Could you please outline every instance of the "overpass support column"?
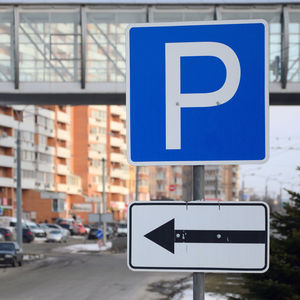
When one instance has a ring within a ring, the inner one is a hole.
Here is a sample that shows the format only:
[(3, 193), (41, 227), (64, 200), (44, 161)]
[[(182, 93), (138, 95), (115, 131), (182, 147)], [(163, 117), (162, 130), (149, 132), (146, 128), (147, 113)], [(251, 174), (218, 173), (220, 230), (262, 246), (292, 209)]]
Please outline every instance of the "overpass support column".
[(87, 30), (86, 11), (85, 6), (81, 6), (80, 9), (80, 15), (81, 35), (81, 88), (84, 89), (86, 88), (86, 47), (87, 37), (86, 39), (87, 34)]
[(13, 38), (12, 42), (13, 50), (14, 70), (14, 83), (15, 89), (19, 89), (19, 13), (18, 6), (14, 6), (13, 15)]
[(286, 89), (287, 83), (288, 70), (289, 54), (289, 20), (288, 7), (283, 5), (282, 10), (282, 39), (281, 44), (282, 42), (281, 49), (281, 85), (282, 89)]

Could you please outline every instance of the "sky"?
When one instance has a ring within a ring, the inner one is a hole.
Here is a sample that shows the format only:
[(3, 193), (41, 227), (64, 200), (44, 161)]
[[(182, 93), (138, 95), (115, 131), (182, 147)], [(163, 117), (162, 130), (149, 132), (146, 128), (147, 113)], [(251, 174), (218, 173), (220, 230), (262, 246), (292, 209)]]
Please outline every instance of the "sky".
[(243, 179), (245, 188), (253, 188), (256, 194), (264, 196), (266, 183), (268, 187), (268, 195), (275, 196), (279, 194), (280, 190), (280, 186), (282, 186), (282, 195), (283, 199), (288, 199), (288, 194), (283, 190), (285, 188), (300, 192), (300, 171), (296, 171), (296, 167), (300, 165), (300, 106), (270, 106), (270, 158), (266, 163), (254, 165), (241, 165), (241, 186)]

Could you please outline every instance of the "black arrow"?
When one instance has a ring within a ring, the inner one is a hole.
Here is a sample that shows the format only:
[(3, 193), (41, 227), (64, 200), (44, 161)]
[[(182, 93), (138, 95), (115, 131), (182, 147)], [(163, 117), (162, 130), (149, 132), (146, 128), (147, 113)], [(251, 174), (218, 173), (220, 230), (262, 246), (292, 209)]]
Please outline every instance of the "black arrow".
[(228, 243), (251, 244), (265, 244), (267, 240), (267, 235), (266, 231), (258, 231), (232, 230), (228, 231), (220, 230), (175, 230), (175, 218), (146, 234), (145, 237), (169, 251), (174, 254), (175, 243)]

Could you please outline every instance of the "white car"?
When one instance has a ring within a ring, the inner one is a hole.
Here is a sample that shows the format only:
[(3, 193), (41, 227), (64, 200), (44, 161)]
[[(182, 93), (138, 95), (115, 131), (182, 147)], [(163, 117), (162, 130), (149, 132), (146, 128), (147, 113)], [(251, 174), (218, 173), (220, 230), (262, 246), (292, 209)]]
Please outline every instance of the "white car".
[(25, 221), (25, 223), (29, 228), (34, 235), (35, 237), (40, 238), (45, 238), (46, 236), (46, 232), (35, 223), (30, 221)]
[(70, 234), (70, 231), (64, 228), (57, 224), (47, 224), (48, 228), (52, 229), (56, 229), (61, 231), (63, 235), (66, 239), (69, 238)]
[(60, 230), (56, 229), (51, 229), (47, 234), (47, 242), (64, 242), (62, 241), (66, 242), (66, 238), (65, 238)]
[(48, 237), (49, 232), (53, 230), (57, 230), (61, 231), (62, 235), (64, 236), (64, 240), (67, 240), (69, 238), (70, 234), (69, 230), (66, 229), (57, 224), (42, 223), (38, 225), (45, 230), (45, 231)]
[(120, 223), (117, 229), (117, 236), (122, 237), (126, 237), (127, 235), (128, 230), (127, 227), (127, 223)]

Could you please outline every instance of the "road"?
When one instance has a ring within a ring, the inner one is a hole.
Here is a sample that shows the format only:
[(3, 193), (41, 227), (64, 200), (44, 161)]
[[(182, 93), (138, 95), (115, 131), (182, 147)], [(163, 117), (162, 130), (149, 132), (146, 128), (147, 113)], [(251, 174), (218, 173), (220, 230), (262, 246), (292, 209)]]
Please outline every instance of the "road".
[(0, 268), (0, 300), (37, 300), (41, 299), (50, 300), (55, 300), (59, 299), (68, 300), (103, 300), (137, 300), (162, 299), (161, 295), (154, 293), (146, 292), (148, 283), (163, 279), (174, 278), (175, 274), (140, 272), (133, 272), (128, 269), (126, 263), (126, 253), (79, 254), (59, 253), (54, 251), (44, 259), (24, 264), (23, 267), (11, 268)]

